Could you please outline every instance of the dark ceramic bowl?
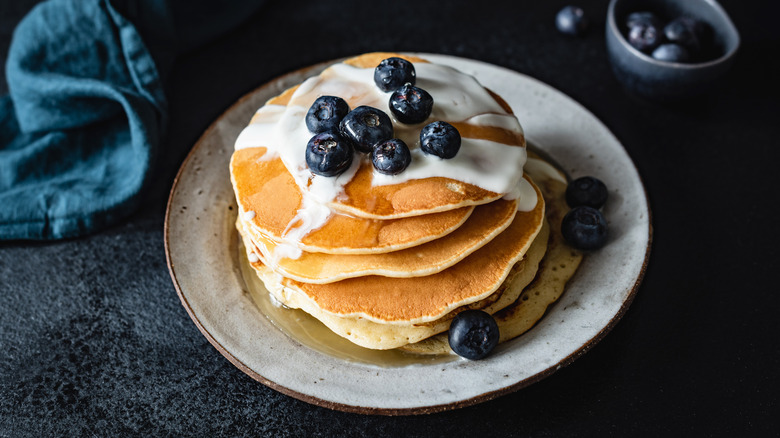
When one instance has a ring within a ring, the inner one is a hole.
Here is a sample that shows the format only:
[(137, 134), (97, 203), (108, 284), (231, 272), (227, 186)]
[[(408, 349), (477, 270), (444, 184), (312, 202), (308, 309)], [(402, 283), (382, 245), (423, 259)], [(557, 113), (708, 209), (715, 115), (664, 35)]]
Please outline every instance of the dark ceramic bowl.
[[(611, 0), (608, 11), (606, 30), (607, 49), (614, 73), (620, 82), (631, 92), (648, 99), (659, 101), (673, 101), (691, 98), (705, 93), (713, 89), (719, 80), (728, 70), (733, 62), (740, 43), (739, 33), (727, 14), (715, 0)], [(625, 19), (631, 12), (650, 11), (670, 19), (683, 15), (694, 17), (708, 24), (712, 31), (714, 55), (709, 60), (693, 63), (680, 63), (659, 61), (631, 46), (625, 36)]]

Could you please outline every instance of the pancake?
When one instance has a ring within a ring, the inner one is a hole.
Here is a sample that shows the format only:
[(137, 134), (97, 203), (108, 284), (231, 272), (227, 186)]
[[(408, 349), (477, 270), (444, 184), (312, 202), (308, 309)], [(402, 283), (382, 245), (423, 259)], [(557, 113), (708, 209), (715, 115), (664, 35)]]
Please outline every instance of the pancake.
[[(518, 211), (509, 227), (479, 249), (450, 268), (428, 276), (407, 278), (391, 278), (374, 275), (348, 279), (329, 284), (315, 284), (305, 283), (286, 278), (280, 280), (283, 290), (298, 294), (310, 300), (323, 311), (340, 317), (359, 317), (375, 322), (400, 325), (420, 323), (436, 320), (455, 308), (484, 298), (499, 288), (513, 266), (525, 254), (542, 227), (544, 219), (544, 201), (538, 191), (538, 201), (536, 207), (528, 212)], [(283, 297), (278, 297), (282, 303), (288, 304)]]
[[(250, 264), (274, 298), (283, 300), (284, 306), (302, 310), (318, 320), (335, 333), (362, 347), (373, 349), (389, 349), (403, 347), (411, 343), (415, 343), (447, 330), (454, 315), (467, 308), (485, 308), (494, 303), (493, 297), (502, 294), (504, 289), (510, 286), (521, 289), (534, 279), (537, 267), (545, 252), (547, 235), (549, 227), (545, 225), (523, 259), (516, 263), (499, 290), (484, 299), (459, 308), (430, 323), (401, 325), (377, 323), (364, 318), (340, 317), (324, 312), (303, 295), (281, 286), (281, 276), (259, 261)], [(436, 354), (437, 352), (420, 352), (426, 354)]]
[[(366, 254), (388, 252), (410, 247), (439, 238), (455, 230), (466, 221), (473, 210), (472, 205), (456, 209), (433, 214), (390, 220), (374, 220), (339, 214), (323, 213), (330, 216), (322, 226), (297, 239), (295, 245), (301, 250), (337, 254)], [(244, 218), (245, 213), (253, 211), (248, 226), (277, 243), (285, 242), (285, 235), (299, 226), (300, 212), (303, 208), (303, 198), (293, 179), (280, 160), (263, 161), (264, 148), (248, 148), (235, 151), (231, 159), (231, 177), (235, 194), (238, 201), (240, 219)]]
[[(508, 291), (504, 293), (495, 307), (482, 309), (493, 315), (499, 327), (500, 343), (516, 338), (531, 329), (544, 315), (548, 308), (560, 298), (569, 279), (574, 275), (582, 260), (582, 253), (567, 245), (560, 232), (560, 224), (563, 217), (569, 209), (565, 201), (566, 184), (553, 178), (545, 178), (535, 174), (547, 202), (547, 219), (552, 225), (546, 254), (540, 263), (535, 277), (531, 283), (526, 285), (514, 281)], [(451, 354), (447, 334), (443, 333), (417, 342), (402, 346), (405, 351), (421, 354), (432, 355)]]
[[(304, 310), (336, 333), (358, 345), (373, 349), (405, 348), (423, 353), (449, 352), (438, 345), (453, 318), (464, 309), (482, 309), (494, 316), (513, 308), (529, 285), (539, 283), (541, 299), (534, 301), (537, 314), (547, 298), (542, 292), (555, 287), (561, 280), (544, 281), (539, 267), (551, 272), (564, 257), (559, 245), (551, 263), (545, 262), (551, 230), (547, 220), (558, 221), (547, 209), (542, 190), (523, 171), (527, 156), (523, 131), (507, 103), (466, 74), (410, 56), (418, 73), (416, 85), (430, 92), (436, 99), (429, 119), (414, 125), (399, 123), (388, 109), (389, 93), (378, 92), (373, 80), (373, 68), (384, 59), (398, 54), (366, 54), (326, 68), (321, 74), (283, 92), (259, 109), (238, 139), (229, 169), (240, 212), (236, 222), (251, 266), (276, 301), (285, 306)], [(305, 161), (305, 147), (311, 135), (302, 120), (314, 100), (323, 94), (344, 98), (352, 109), (365, 104), (385, 111), (393, 120), (394, 136), (408, 143), (412, 158), (410, 165), (397, 175), (384, 175), (373, 169), (369, 154), (355, 153), (350, 166), (341, 174), (329, 178), (312, 173)], [(418, 142), (421, 128), (435, 119), (446, 121), (457, 127), (463, 142), (455, 157), (445, 160), (423, 152)], [(506, 311), (505, 325), (530, 312), (511, 313)], [(550, 191), (549, 177), (542, 176), (545, 195), (558, 196)], [(522, 330), (522, 323), (513, 324), (513, 330)]]
[(494, 202), (476, 207), (466, 223), (447, 235), (427, 243), (406, 249), (378, 254), (356, 255), (338, 255), (308, 252), (304, 252), (297, 258), (278, 257), (275, 253), (277, 246), (275, 242), (246, 227), (240, 216), (237, 225), (243, 235), (247, 235), (256, 249), (257, 256), (267, 264), (271, 259), (276, 270), (285, 277), (302, 282), (323, 284), (345, 279), (369, 275), (378, 275), (388, 277), (415, 277), (433, 274), (453, 265), (481, 247), (509, 226), (516, 213), (516, 201), (499, 200)]
[[(524, 258), (516, 264), (499, 290), (484, 299), (456, 309), (436, 321), (406, 326), (380, 324), (360, 318), (347, 318), (337, 317), (308, 306), (312, 303), (295, 295), (289, 296), (289, 306), (303, 309), (318, 319), (334, 332), (363, 347), (384, 349), (399, 347), (408, 352), (427, 355), (451, 354), (446, 331), (453, 316), (466, 309), (481, 309), (493, 315), (499, 325), (502, 342), (516, 338), (530, 329), (542, 318), (548, 307), (560, 297), (568, 280), (573, 276), (582, 259), (582, 254), (567, 245), (560, 234), (560, 221), (568, 210), (564, 197), (565, 184), (558, 180), (539, 177), (541, 188), (547, 203), (546, 215), (552, 226), (541, 231)], [(273, 272), (261, 267), (258, 272), (265, 270), (265, 275), (259, 275), (270, 285), (279, 284), (277, 279), (268, 279), (268, 275), (273, 276)], [(547, 230), (551, 229), (545, 253), (543, 244)], [(263, 265), (255, 262), (255, 268)]]

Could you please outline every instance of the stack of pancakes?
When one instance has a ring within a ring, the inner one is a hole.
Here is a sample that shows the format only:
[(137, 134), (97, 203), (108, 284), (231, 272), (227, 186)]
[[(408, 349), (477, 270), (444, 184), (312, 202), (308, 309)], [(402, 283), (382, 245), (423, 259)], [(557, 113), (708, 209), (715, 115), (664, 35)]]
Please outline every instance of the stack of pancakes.
[[(561, 174), (540, 160), (523, 176), (536, 193), (536, 203), (529, 209), (518, 210), (518, 201), (467, 183), (443, 177), (422, 178), (389, 185), (372, 185), (373, 168), (366, 156), (359, 158), (356, 173), (344, 184), (342, 193), (324, 206), (326, 215), (317, 228), (307, 230), (307, 216), (299, 214), (309, 201), (306, 190), (293, 176), (301, 169), (288, 169), (281, 157), (267, 156), (268, 147), (259, 146), (236, 149), (231, 160), (230, 173), (239, 209), (236, 225), (242, 238), (251, 265), (274, 299), (286, 307), (302, 309), (327, 326), (330, 330), (360, 346), (375, 349), (401, 348), (420, 353), (449, 353), (446, 332), (453, 317), (462, 310), (478, 308), (494, 315), (499, 324), (502, 342), (528, 330), (561, 294), (565, 283), (577, 267), (581, 256), (563, 243), (558, 230), (566, 207), (563, 197), (565, 181)], [(464, 138), (483, 138), (518, 147), (526, 147), (523, 134), (489, 126), (473, 126), (453, 121)], [(357, 67), (372, 68), (391, 54), (367, 54), (344, 62)], [(267, 105), (288, 105), (296, 86), (269, 101)], [(504, 101), (491, 93), (501, 107), (512, 113)], [(358, 97), (348, 102), (353, 109), (361, 104)], [(407, 57), (412, 62), (425, 62), (421, 59)]]

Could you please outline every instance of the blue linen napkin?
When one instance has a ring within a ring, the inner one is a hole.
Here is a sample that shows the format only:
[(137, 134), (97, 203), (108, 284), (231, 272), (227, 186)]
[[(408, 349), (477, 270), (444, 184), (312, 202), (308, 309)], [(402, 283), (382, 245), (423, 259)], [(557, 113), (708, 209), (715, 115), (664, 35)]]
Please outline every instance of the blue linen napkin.
[(115, 223), (135, 210), (142, 200), (144, 186), (149, 183), (167, 122), (167, 107), (163, 82), (176, 57), (220, 36), (250, 18), (265, 2), (261, 0), (234, 0), (228, 3), (209, 0), (49, 0), (38, 5), (20, 23), (14, 33), (6, 66), (10, 97), (0, 97), (0, 239), (56, 239), (84, 235)]
[(23, 19), (15, 31), (7, 60), (6, 73), (11, 95), (0, 98), (0, 239), (54, 239), (81, 235), (109, 225), (133, 211), (140, 201), (139, 193), (148, 179), (165, 125), (167, 106), (161, 81), (154, 62), (135, 27), (114, 9), (107, 0), (52, 0), (39, 5)]

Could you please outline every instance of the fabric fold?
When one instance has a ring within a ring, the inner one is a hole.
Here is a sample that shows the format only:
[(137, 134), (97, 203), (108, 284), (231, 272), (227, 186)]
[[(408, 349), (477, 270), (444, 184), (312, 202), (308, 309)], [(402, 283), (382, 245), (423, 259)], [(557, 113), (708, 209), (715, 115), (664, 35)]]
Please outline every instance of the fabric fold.
[(251, 17), (265, 2), (261, 0), (241, 0), (227, 3), (210, 0), (48, 0), (35, 7), (15, 29), (6, 65), (10, 96), (0, 97), (0, 239), (55, 239), (79, 236), (104, 228), (127, 216), (137, 208), (152, 177), (168, 118), (168, 108), (164, 91), (164, 79), (172, 67), (175, 57), (218, 37)]
[(110, 225), (137, 208), (142, 190), (149, 178), (167, 119), (167, 105), (161, 80), (153, 59), (136, 28), (112, 7), (108, 0), (52, 0), (38, 5), (15, 30), (5, 70), (12, 96), (0, 98), (0, 239), (54, 239), (82, 235)]

